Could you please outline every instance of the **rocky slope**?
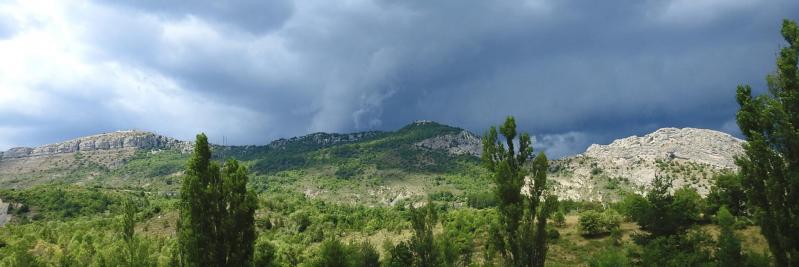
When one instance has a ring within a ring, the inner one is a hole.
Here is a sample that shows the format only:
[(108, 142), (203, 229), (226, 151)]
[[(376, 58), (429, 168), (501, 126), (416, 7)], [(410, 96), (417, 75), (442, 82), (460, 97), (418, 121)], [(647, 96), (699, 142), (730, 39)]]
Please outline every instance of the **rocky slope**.
[(455, 134), (450, 134), (438, 136), (426, 139), (416, 143), (415, 146), (428, 149), (443, 149), (454, 155), (470, 155), (479, 157), (482, 152), (482, 145), (480, 137), (477, 136), (465, 130)]
[(89, 152), (109, 150), (134, 149), (171, 149), (190, 150), (192, 144), (185, 142), (148, 132), (128, 130), (130, 131), (120, 131), (89, 136), (79, 138), (59, 143), (40, 146), (35, 148), (25, 147), (12, 148), (7, 151), (0, 154), (0, 160), (4, 161), (9, 160), (36, 157), (50, 156), (60, 154), (80, 152)]
[(7, 222), (10, 217), (7, 213), (9, 207), (9, 203), (4, 203), (1, 198), (0, 201), (0, 227), (1, 227)]
[(175, 150), (183, 152), (189, 152), (193, 144), (149, 132), (137, 131), (116, 131), (118, 132), (107, 133), (83, 137), (59, 143), (40, 146), (32, 148), (28, 147), (19, 147), (10, 149), (0, 155), (0, 185), (19, 187), (50, 181), (57, 181), (66, 177), (77, 176), (90, 180), (96, 175), (96, 171), (85, 173), (75, 173), (88, 169), (95, 170), (112, 169), (121, 165), (135, 155), (136, 151), (143, 150), (157, 151), (164, 150)]
[(657, 175), (673, 178), (673, 188), (688, 186), (696, 188), (700, 194), (706, 194), (710, 188), (710, 178), (717, 173), (735, 171), (734, 157), (743, 153), (743, 141), (728, 134), (712, 130), (689, 128), (664, 128), (641, 137), (633, 136), (616, 140), (608, 145), (591, 145), (585, 153), (552, 162), (550, 171), (554, 186), (562, 197), (574, 199), (606, 200), (617, 196), (619, 190), (642, 192)]

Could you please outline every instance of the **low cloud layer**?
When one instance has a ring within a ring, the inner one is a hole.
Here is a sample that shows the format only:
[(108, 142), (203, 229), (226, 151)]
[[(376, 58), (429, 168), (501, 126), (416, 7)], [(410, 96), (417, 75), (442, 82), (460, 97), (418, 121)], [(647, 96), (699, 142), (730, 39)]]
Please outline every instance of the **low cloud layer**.
[(764, 75), (773, 69), (775, 54), (782, 43), (779, 31), (782, 18), (799, 19), (799, 2), (734, 0), (608, 1), (599, 2), (526, 0), (512, 1), (200, 1), (187, 4), (183, 1), (23, 1), (0, 2), (0, 151), (15, 146), (31, 146), (101, 132), (134, 128), (190, 140), (196, 132), (207, 132), (216, 143), (224, 136), (232, 144), (263, 144), (277, 138), (301, 135), (316, 131), (339, 132), (395, 129), (420, 118), (467, 128), (477, 133), (513, 114), (521, 127), (537, 136), (538, 146), (556, 157), (580, 152), (592, 143), (601, 143), (663, 127), (696, 127), (716, 129), (736, 134), (734, 88), (744, 82), (762, 90)]

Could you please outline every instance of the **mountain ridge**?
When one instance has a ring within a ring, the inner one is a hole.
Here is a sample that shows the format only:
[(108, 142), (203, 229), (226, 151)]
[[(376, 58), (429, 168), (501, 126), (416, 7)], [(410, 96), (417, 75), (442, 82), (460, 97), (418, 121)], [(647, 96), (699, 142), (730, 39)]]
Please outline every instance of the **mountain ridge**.
[[(212, 145), (215, 159), (235, 158), (246, 162), (255, 175), (274, 175), (285, 171), (300, 170), (315, 173), (316, 180), (331, 177), (342, 179), (375, 179), (370, 177), (389, 177), (396, 176), (393, 170), (402, 170), (404, 176), (436, 178), (442, 175), (471, 175), (478, 169), (482, 143), (480, 137), (466, 130), (430, 121), (416, 121), (395, 131), (370, 131), (345, 134), (319, 132), (297, 137), (277, 139), (265, 145), (226, 146)], [(608, 144), (593, 144), (580, 154), (550, 161), (550, 185), (557, 194), (570, 199), (603, 200), (614, 199), (621, 191), (642, 192), (655, 176), (668, 176), (673, 178), (675, 187), (690, 185), (704, 195), (709, 189), (710, 177), (719, 173), (735, 171), (734, 156), (742, 153), (742, 141), (728, 134), (712, 130), (692, 128), (662, 128), (648, 134), (617, 139)], [(138, 131), (119, 131), (77, 138), (63, 142), (30, 148), (13, 148), (0, 156), (0, 185), (22, 187), (50, 181), (67, 181), (75, 183), (107, 183), (110, 176), (114, 186), (162, 184), (164, 188), (173, 188), (191, 150), (192, 143), (148, 132)], [(300, 189), (316, 195), (320, 192), (337, 193), (312, 184), (299, 183)], [(399, 195), (425, 194), (423, 189), (393, 192)], [(403, 188), (402, 183), (392, 181), (393, 188)], [(368, 186), (363, 190), (374, 190)]]

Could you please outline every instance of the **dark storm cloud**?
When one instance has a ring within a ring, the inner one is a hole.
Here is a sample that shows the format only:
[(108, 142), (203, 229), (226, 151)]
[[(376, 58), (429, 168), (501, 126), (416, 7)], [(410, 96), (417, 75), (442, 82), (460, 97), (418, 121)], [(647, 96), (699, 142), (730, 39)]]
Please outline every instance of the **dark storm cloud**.
[[(392, 130), (417, 119), (429, 119), (466, 128), (479, 133), (492, 124), (500, 123), (506, 115), (516, 115), (519, 126), (537, 136), (538, 146), (557, 156), (579, 152), (592, 143), (603, 143), (629, 135), (646, 133), (661, 127), (695, 127), (719, 129), (734, 133), (734, 86), (744, 82), (763, 89), (763, 76), (773, 69), (775, 54), (782, 42), (778, 32), (782, 18), (799, 18), (798, 1), (723, 1), (719, 0), (625, 1), (516, 1), (245, 1), (194, 3), (175, 1), (100, 1), (88, 9), (71, 9), (70, 19), (84, 28), (79, 37), (89, 49), (84, 56), (90, 62), (111, 62), (170, 80), (186, 94), (215, 104), (218, 111), (232, 106), (253, 119), (223, 125), (203, 124), (207, 131), (221, 132), (230, 127), (241, 129), (232, 138), (241, 142), (265, 143), (271, 139), (322, 131)], [(160, 125), (145, 117), (137, 119), (135, 125), (161, 132)], [(115, 117), (138, 117), (113, 110)], [(118, 125), (101, 122), (107, 129)], [(171, 130), (182, 137), (191, 135)]]

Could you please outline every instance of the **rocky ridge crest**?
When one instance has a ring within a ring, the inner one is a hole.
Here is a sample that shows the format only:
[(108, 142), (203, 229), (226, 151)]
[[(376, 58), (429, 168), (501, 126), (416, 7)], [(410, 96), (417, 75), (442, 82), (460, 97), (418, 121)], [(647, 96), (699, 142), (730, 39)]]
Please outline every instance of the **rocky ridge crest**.
[(181, 141), (173, 138), (142, 131), (129, 130), (127, 131), (119, 131), (83, 137), (59, 143), (40, 146), (32, 148), (28, 147), (16, 147), (0, 153), (0, 160), (5, 160), (47, 156), (80, 152), (87, 152), (126, 149), (130, 148), (135, 149), (177, 149), (184, 152), (190, 151), (192, 146), (190, 142)]

